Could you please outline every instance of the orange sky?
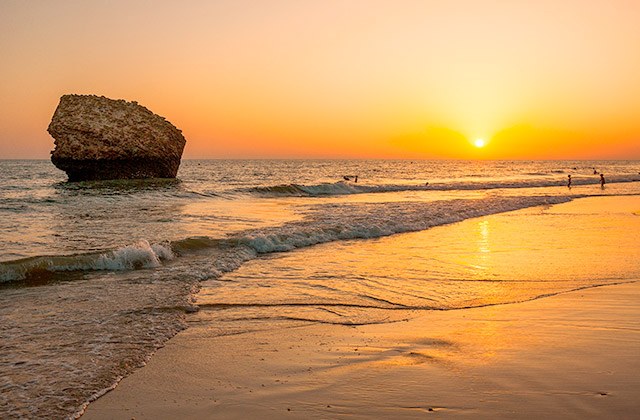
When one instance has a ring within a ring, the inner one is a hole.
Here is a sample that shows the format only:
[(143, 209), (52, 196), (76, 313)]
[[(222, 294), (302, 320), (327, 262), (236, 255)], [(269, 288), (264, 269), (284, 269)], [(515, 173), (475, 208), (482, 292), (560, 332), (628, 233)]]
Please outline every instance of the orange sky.
[[(48, 158), (54, 140), (45, 131), (62, 93), (90, 93), (137, 101), (181, 127), (187, 139), (185, 158), (299, 157), (480, 158), (640, 158), (640, 2), (634, 0), (494, 1), (363, 0), (167, 1), (89, 1), (0, 0), (0, 158)], [(481, 150), (471, 144), (478, 137), (488, 141)]]

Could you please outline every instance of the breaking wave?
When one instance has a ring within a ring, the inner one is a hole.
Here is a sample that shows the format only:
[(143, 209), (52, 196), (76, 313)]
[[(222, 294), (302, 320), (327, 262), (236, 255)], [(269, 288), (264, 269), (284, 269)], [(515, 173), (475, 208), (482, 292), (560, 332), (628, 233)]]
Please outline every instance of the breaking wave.
[[(548, 177), (525, 180), (520, 179), (516, 180), (458, 181), (441, 182), (437, 181), (420, 184), (384, 184), (376, 185), (341, 181), (333, 183), (324, 183), (312, 185), (294, 184), (286, 184), (270, 186), (261, 186), (236, 190), (236, 192), (265, 196), (292, 196), (309, 197), (339, 195), (392, 192), (413, 191), (444, 191), (467, 190), (506, 189), (548, 187), (565, 186), (567, 180), (563, 177)], [(640, 182), (640, 174), (618, 175), (607, 177), (607, 183)], [(582, 176), (573, 176), (572, 185), (597, 185), (600, 181), (600, 177)], [(540, 173), (535, 175), (545, 175)]]
[(236, 269), (243, 263), (261, 254), (288, 251), (321, 243), (342, 240), (375, 238), (400, 233), (423, 230), (436, 226), (458, 222), (470, 218), (535, 206), (556, 204), (569, 201), (570, 197), (552, 196), (532, 196), (528, 197), (489, 197), (481, 199), (446, 200), (427, 203), (403, 202), (359, 204), (327, 204), (319, 206), (308, 218), (274, 227), (252, 230), (222, 238), (212, 238), (204, 236), (191, 237), (171, 242), (152, 244), (145, 240), (113, 250), (91, 253), (57, 256), (38, 256), (0, 263), (0, 282), (40, 280), (54, 273), (64, 272), (109, 270), (115, 271), (157, 268), (165, 262), (180, 257), (203, 255), (210, 258), (207, 268), (199, 275), (201, 279), (211, 278)]
[(71, 255), (51, 256), (38, 256), (0, 263), (0, 282), (5, 282), (25, 280), (37, 280), (48, 273), (78, 271), (97, 271), (102, 270), (117, 271), (159, 267), (163, 261), (174, 259), (174, 255), (169, 244), (151, 244), (145, 240), (141, 240), (136, 243), (113, 250), (96, 253), (88, 253)]

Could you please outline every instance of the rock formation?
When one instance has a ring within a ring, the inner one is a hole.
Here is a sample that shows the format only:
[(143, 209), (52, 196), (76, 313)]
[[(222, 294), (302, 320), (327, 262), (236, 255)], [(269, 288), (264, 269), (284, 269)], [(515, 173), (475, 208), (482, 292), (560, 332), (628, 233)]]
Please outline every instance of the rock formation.
[(51, 158), (54, 165), (67, 173), (69, 181), (144, 178), (175, 178), (186, 141), (180, 130), (162, 117), (155, 114), (135, 102), (130, 102), (91, 95), (63, 95), (47, 130), (55, 140)]

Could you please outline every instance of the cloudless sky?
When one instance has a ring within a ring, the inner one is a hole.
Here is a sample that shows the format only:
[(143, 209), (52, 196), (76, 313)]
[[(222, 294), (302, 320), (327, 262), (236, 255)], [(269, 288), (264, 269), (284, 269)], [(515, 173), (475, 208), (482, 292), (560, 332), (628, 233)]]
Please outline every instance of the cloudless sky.
[[(329, 0), (136, 1), (0, 0), (0, 158), (48, 158), (54, 140), (45, 132), (61, 95), (69, 93), (96, 94), (116, 99), (135, 100), (182, 129), (187, 141), (185, 158), (271, 157), (492, 158), (640, 158), (640, 2), (636, 0), (493, 1)], [(472, 146), (479, 137), (488, 143), (483, 149)]]

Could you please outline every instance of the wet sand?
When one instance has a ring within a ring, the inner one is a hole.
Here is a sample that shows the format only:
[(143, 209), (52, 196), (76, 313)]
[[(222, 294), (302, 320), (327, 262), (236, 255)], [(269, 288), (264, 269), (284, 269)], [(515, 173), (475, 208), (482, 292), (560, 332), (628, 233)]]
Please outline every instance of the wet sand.
[[(90, 405), (83, 419), (257, 418), (423, 418), (427, 415), (478, 418), (631, 418), (637, 415), (640, 403), (640, 282), (628, 283), (585, 289), (521, 303), (459, 310), (421, 312), (407, 321), (375, 325), (353, 326), (319, 324), (272, 329), (225, 336), (214, 336), (196, 322), (172, 339), (152, 357), (147, 366), (122, 381), (117, 388)], [(635, 209), (638, 198), (607, 198), (608, 202), (596, 199), (585, 200), (589, 209), (605, 215), (608, 207)]]

